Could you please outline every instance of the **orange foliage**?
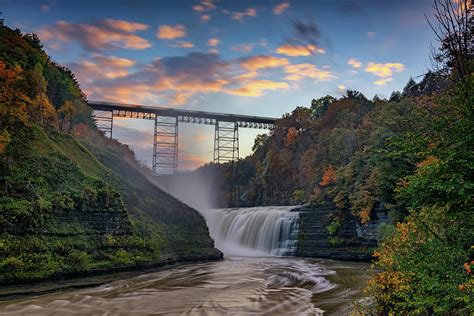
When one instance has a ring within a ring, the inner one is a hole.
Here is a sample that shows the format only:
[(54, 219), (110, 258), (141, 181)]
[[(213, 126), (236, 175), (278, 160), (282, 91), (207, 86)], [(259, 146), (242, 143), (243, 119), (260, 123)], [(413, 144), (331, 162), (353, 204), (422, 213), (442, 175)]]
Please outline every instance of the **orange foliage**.
[(288, 147), (294, 144), (298, 137), (298, 131), (296, 128), (292, 127), (288, 129), (284, 142), (286, 147)]
[(322, 179), (319, 184), (321, 186), (326, 186), (330, 184), (332, 184), (336, 182), (336, 173), (334, 168), (330, 165), (325, 169)]
[(401, 274), (401, 272), (388, 270), (377, 274), (369, 282), (369, 287), (375, 287), (380, 289), (382, 293), (379, 293), (388, 297), (389, 297), (397, 293), (408, 291), (410, 288), (410, 280), (409, 276)]
[(467, 274), (470, 274), (472, 272), (471, 267), (472, 266), (474, 266), (474, 261), (472, 261), (469, 263), (467, 262), (463, 265), (465, 269)]
[(371, 209), (368, 207), (366, 207), (359, 211), (359, 216), (360, 222), (361, 224), (365, 224), (370, 221), (370, 217)]
[(417, 165), (418, 168), (424, 167), (432, 164), (436, 162), (437, 161), (436, 157), (432, 156), (428, 156), (426, 159), (419, 163)]

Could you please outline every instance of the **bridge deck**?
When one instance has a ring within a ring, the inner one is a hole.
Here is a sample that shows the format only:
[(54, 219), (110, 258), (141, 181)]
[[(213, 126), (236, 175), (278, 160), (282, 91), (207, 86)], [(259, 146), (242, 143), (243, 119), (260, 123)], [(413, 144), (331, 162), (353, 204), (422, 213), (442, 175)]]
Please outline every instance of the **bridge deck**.
[[(94, 110), (101, 111), (113, 111), (115, 116), (148, 119), (155, 119), (155, 116), (176, 117), (179, 122), (203, 124), (214, 125), (218, 122), (237, 122), (240, 127), (263, 128), (267, 128), (271, 126), (276, 122), (277, 118), (262, 117), (256, 116), (230, 114), (202, 111), (158, 107), (116, 103), (95, 101), (89, 101), (88, 103)], [(133, 113), (142, 115), (132, 115), (132, 113)]]

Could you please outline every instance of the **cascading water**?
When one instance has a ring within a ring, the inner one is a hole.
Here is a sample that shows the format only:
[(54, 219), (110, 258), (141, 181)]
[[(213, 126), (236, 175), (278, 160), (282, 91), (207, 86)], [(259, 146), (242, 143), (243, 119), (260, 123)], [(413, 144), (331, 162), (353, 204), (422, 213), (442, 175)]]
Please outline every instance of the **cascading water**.
[(224, 209), (209, 210), (204, 214), (207, 220), (211, 235), (216, 242), (216, 246), (227, 255), (256, 256), (268, 255), (277, 256), (286, 256), (293, 255), (296, 250), (296, 246), (298, 230), (298, 213), (290, 211), (292, 207), (252, 207), (254, 208)]

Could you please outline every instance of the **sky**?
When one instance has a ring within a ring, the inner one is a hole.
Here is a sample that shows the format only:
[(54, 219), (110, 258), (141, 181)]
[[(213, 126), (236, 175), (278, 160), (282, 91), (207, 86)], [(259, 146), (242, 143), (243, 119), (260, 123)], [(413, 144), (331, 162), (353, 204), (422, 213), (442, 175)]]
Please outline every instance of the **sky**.
[[(272, 117), (279, 117), (299, 106), (309, 106), (312, 99), (330, 95), (341, 98), (347, 89), (357, 90), (371, 99), (376, 93), (380, 98), (389, 97), (393, 90), (402, 90), (409, 78), (423, 75), (430, 66), (429, 46), (435, 40), (423, 14), (432, 17), (431, 0), (359, 0), (243, 1), (233, 0), (166, 0), (82, 1), (48, 0), (38, 1), (0, 0), (0, 10), (7, 26), (38, 34), (47, 53), (57, 62), (71, 69), (89, 100), (105, 101)], [(179, 123), (179, 170), (190, 170), (212, 160), (214, 131), (213, 126)], [(114, 138), (133, 147), (139, 160), (150, 165), (152, 159), (153, 121), (115, 118), (114, 123)], [(240, 157), (250, 154), (255, 136), (266, 131), (239, 128)]]

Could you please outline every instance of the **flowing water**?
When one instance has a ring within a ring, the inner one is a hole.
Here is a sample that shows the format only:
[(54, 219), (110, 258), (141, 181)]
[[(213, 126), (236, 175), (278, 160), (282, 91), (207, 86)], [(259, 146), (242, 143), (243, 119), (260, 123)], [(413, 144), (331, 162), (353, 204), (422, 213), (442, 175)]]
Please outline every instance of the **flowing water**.
[(293, 255), (296, 249), (296, 243), (298, 231), (298, 212), (291, 212), (291, 207), (279, 207), (262, 207), (208, 210), (204, 213), (210, 230), (210, 234), (216, 242), (216, 247), (222, 251), (227, 256), (288, 256)]
[(298, 231), (298, 214), (284, 207), (268, 208), (210, 210), (204, 214), (209, 223), (211, 234), (216, 240), (217, 246), (224, 251), (226, 260), (218, 262), (183, 265), (172, 269), (151, 273), (81, 290), (70, 290), (10, 301), (0, 302), (0, 315), (204, 315), (241, 314), (284, 315), (315, 315), (328, 314), (339, 315), (350, 314), (354, 302), (362, 299), (361, 289), (368, 278), (369, 264), (277, 256), (290, 255), (295, 251), (295, 241)]

